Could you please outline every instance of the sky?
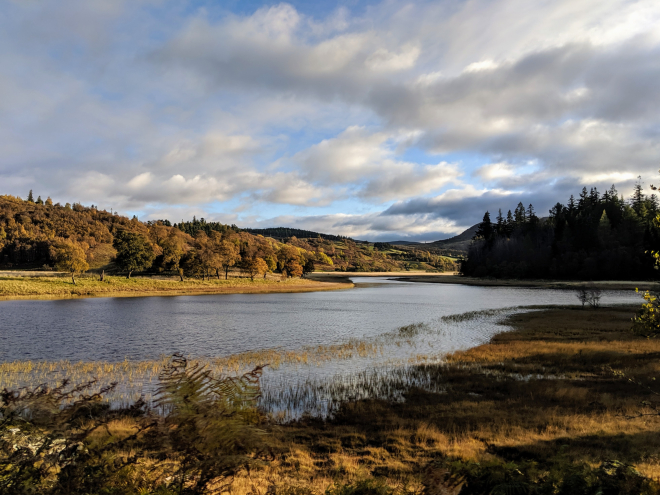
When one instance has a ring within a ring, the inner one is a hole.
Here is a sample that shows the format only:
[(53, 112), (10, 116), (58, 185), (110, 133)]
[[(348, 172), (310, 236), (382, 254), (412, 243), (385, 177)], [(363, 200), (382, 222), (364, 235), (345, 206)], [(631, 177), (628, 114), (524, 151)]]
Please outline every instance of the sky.
[(54, 202), (92, 204), (144, 220), (200, 218), (255, 228), (286, 226), (365, 239), (431, 241), (451, 237), (480, 221), (485, 211), (514, 209), (518, 202), (533, 204), (539, 216), (585, 187), (606, 190), (613, 184), (628, 198), (639, 175), (645, 188), (660, 179), (660, 3), (656, 0), (526, 0), (344, 1), (272, 3), (252, 0), (209, 1), (127, 0), (0, 0), (0, 194), (50, 196)]

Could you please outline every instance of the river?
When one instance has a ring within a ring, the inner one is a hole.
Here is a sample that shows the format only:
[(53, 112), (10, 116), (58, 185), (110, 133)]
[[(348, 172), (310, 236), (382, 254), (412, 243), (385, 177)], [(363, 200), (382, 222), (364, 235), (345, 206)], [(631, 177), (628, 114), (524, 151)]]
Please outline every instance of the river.
[[(92, 298), (61, 300), (21, 300), (0, 302), (0, 361), (19, 360), (98, 360), (149, 359), (175, 352), (198, 356), (223, 356), (252, 350), (277, 347), (292, 350), (307, 346), (338, 344), (352, 338), (370, 338), (412, 323), (428, 323), (443, 316), (473, 311), (519, 306), (578, 303), (574, 291), (501, 287), (482, 287), (442, 284), (401, 282), (380, 278), (354, 277), (355, 290), (285, 294), (249, 294), (116, 298)], [(602, 304), (640, 302), (640, 296), (631, 291), (609, 291), (603, 293)], [(479, 335), (458, 335), (468, 345)], [(491, 334), (487, 330), (475, 328), (473, 332)]]

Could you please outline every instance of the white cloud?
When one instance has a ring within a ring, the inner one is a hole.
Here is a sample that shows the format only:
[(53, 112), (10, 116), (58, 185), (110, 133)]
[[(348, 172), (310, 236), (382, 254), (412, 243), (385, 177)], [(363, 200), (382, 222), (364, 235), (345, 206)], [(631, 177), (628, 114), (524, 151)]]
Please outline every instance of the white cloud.
[(660, 87), (660, 4), (655, 0), (564, 0), (531, 3), (525, 0), (487, 0), (373, 4), (365, 9), (340, 9), (314, 18), (286, 3), (263, 7), (248, 15), (226, 13), (211, 5), (197, 11), (184, 11), (159, 0), (123, 1), (48, 0), (6, 3), (0, 23), (0, 93), (0, 176), (5, 192), (24, 195), (26, 187), (70, 201), (89, 201), (142, 211), (194, 211), (210, 203), (227, 202), (256, 217), (264, 205), (285, 205), (321, 223), (323, 217), (305, 208), (324, 208), (339, 227), (341, 208), (373, 211), (378, 205), (398, 201), (385, 215), (346, 216), (347, 227), (362, 235), (390, 232), (424, 232), (470, 224), (480, 209), (536, 190), (542, 203), (547, 199), (540, 184), (560, 184), (565, 188), (612, 181), (628, 186), (636, 175), (653, 176), (658, 168)]

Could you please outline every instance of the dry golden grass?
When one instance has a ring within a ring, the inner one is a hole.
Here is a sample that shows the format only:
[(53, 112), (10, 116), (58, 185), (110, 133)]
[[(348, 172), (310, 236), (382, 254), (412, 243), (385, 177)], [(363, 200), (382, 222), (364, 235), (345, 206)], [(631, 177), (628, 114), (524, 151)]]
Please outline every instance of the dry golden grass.
[(437, 379), (442, 382), (445, 393), (431, 393), (417, 389), (408, 391), (404, 404), (373, 400), (346, 403), (331, 421), (307, 420), (274, 429), (272, 434), (281, 450), (277, 462), (259, 472), (237, 477), (232, 494), (264, 493), (271, 484), (283, 491), (287, 485), (305, 487), (297, 493), (320, 493), (333, 482), (347, 482), (366, 476), (384, 476), (391, 487), (420, 493), (419, 472), (432, 459), (444, 455), (479, 461), (495, 459), (545, 461), (560, 458), (564, 461), (586, 462), (594, 466), (610, 458), (633, 464), (644, 474), (655, 479), (660, 478), (660, 417), (628, 418), (642, 411), (641, 401), (652, 398), (647, 391), (614, 375), (610, 368), (622, 370), (640, 380), (649, 380), (658, 369), (660, 342), (633, 337), (628, 331), (633, 308), (614, 308), (588, 311), (569, 309), (548, 310), (517, 315), (508, 321), (516, 330), (496, 336), (490, 344), (452, 355), (446, 364), (437, 366)]
[(78, 277), (76, 285), (72, 284), (71, 279), (63, 277), (0, 277), (0, 299), (65, 298), (85, 296), (90, 297), (121, 296), (171, 295), (194, 294), (210, 294), (254, 292), (299, 292), (350, 288), (353, 284), (325, 283), (304, 279), (257, 278), (253, 280), (246, 278), (213, 279), (209, 280), (187, 279), (183, 282), (171, 279), (153, 278), (142, 278), (108, 277), (102, 282), (95, 277)]

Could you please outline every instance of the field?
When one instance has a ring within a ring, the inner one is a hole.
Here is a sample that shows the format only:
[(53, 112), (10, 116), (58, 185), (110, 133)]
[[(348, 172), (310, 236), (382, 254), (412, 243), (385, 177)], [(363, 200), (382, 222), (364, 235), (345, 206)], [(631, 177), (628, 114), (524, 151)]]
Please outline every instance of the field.
[(283, 279), (276, 277), (250, 279), (231, 277), (227, 280), (221, 279), (202, 280), (196, 279), (187, 279), (182, 282), (174, 279), (138, 277), (128, 279), (124, 277), (106, 276), (102, 283), (97, 277), (89, 276), (77, 278), (75, 286), (68, 277), (0, 277), (0, 299), (66, 298), (77, 297), (117, 297), (162, 295), (241, 293), (300, 292), (349, 288), (353, 284), (339, 283), (325, 283), (304, 279)]

